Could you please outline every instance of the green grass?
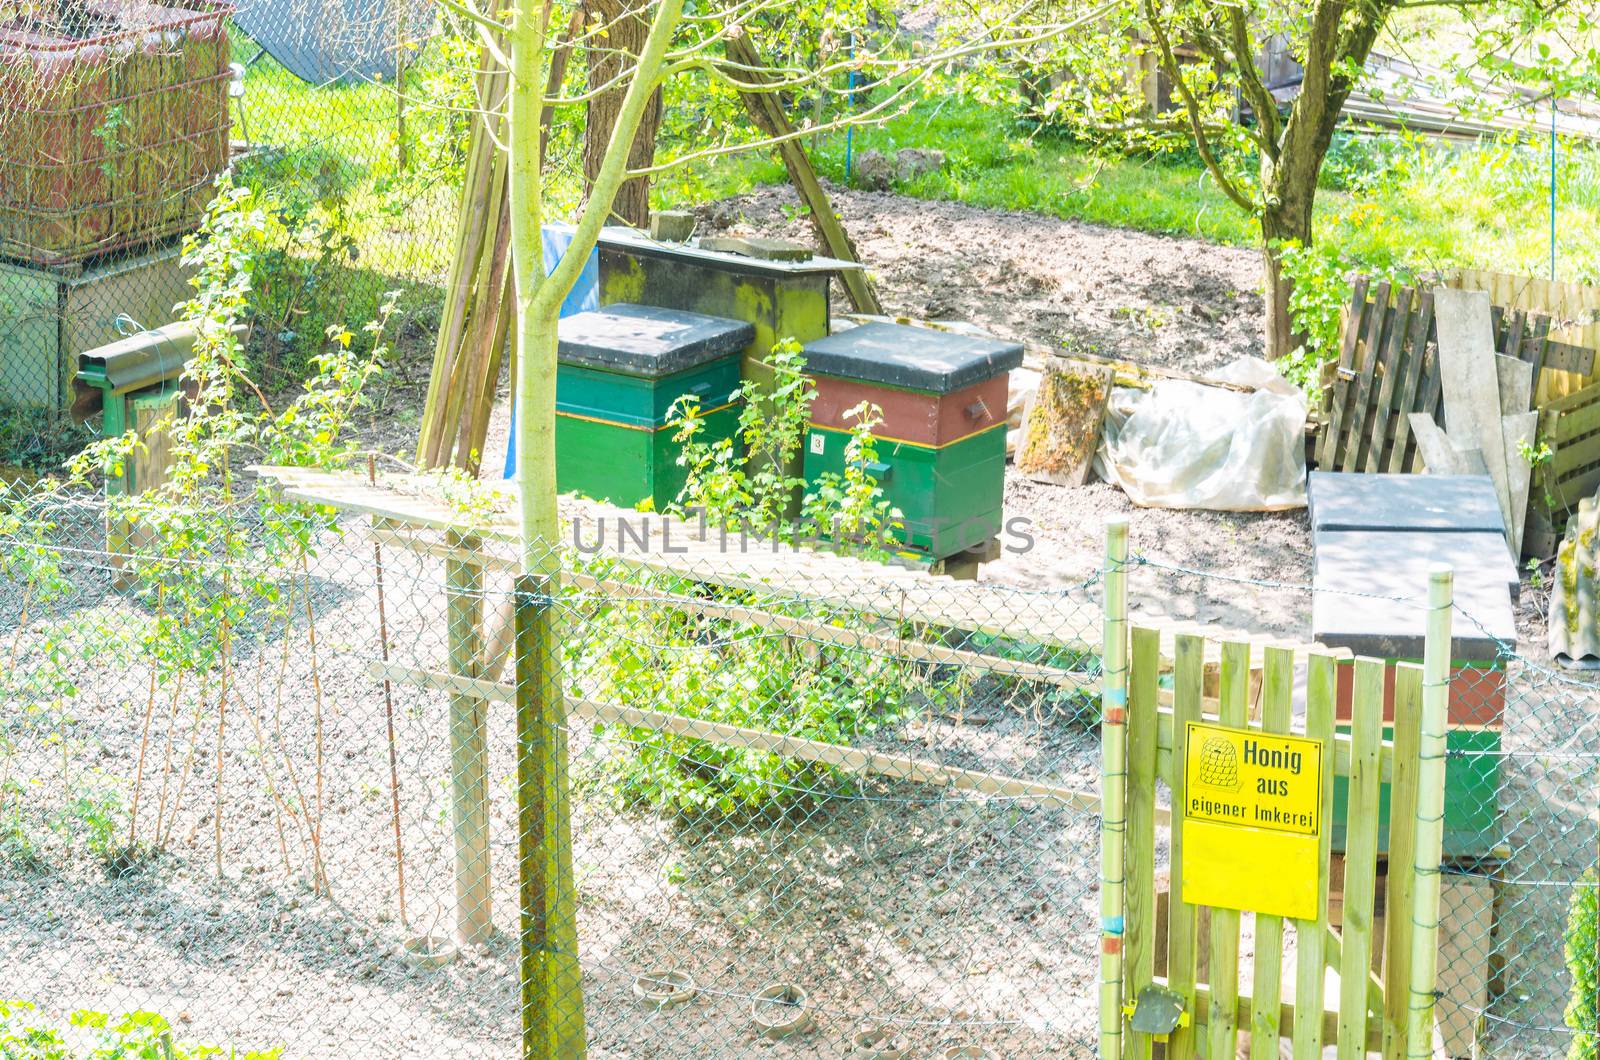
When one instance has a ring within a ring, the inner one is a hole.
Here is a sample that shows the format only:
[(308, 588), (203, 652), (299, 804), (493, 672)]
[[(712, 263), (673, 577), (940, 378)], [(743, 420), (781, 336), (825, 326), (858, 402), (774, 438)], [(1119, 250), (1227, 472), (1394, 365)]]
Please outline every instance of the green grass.
[[(1378, 138), (1339, 137), (1325, 172), (1315, 223), (1318, 242), (1356, 268), (1435, 269), (1462, 266), (1546, 275), (1550, 272), (1548, 145), (1538, 142), (1453, 145), (1387, 134)], [(1246, 246), (1257, 244), (1257, 225), (1227, 200), (1191, 152), (1153, 158), (1110, 155), (956, 95), (929, 99), (881, 127), (855, 130), (853, 153), (920, 147), (944, 151), (945, 167), (896, 187), (903, 194)], [(396, 168), (394, 93), (382, 83), (317, 88), (298, 81), (267, 57), (250, 67), (243, 116), (253, 139), (284, 149), (262, 180), (300, 194), (337, 174), (346, 206), (346, 225), (360, 248), (359, 269), (372, 287), (438, 284), (447, 267), (458, 191), (448, 174), (403, 174)], [(1600, 154), (1589, 146), (1562, 144), (1557, 159), (1556, 276), (1565, 280), (1600, 281), (1600, 251), (1588, 237), (1600, 219)], [(769, 154), (734, 158), (657, 178), (654, 199), (662, 207), (691, 205), (786, 180), (782, 166)], [(577, 200), (571, 157), (578, 130), (558, 119), (556, 198), (567, 207)], [(845, 181), (846, 137), (834, 133), (813, 150), (818, 171), (837, 183)], [(429, 50), (411, 77), (438, 76), (440, 59)], [(440, 116), (412, 110), (413, 129)], [(695, 146), (663, 142), (661, 158)], [(236, 51), (242, 60), (255, 52), (243, 39)]]
[[(1549, 271), (1549, 163), (1547, 142), (1496, 142), (1458, 146), (1390, 134), (1382, 137), (1342, 137), (1325, 173), (1316, 214), (1317, 241), (1346, 254), (1355, 266), (1422, 269), (1458, 266), (1547, 275)], [(853, 151), (936, 148), (946, 153), (945, 169), (896, 186), (901, 193), (1160, 233), (1192, 236), (1223, 244), (1256, 245), (1258, 227), (1229, 201), (1194, 157), (1111, 157), (1054, 133), (1029, 127), (970, 102), (948, 99), (923, 105), (880, 128), (855, 130)], [(1557, 275), (1562, 280), (1600, 281), (1600, 254), (1589, 236), (1600, 217), (1600, 155), (1593, 147), (1562, 143), (1557, 158)], [(711, 198), (786, 179), (781, 165), (765, 159), (727, 163), (712, 172), (662, 189), (663, 203), (691, 189)], [(834, 182), (844, 183), (845, 137), (834, 134), (813, 154), (819, 171)]]
[[(1191, 235), (1222, 243), (1252, 243), (1256, 228), (1227, 201), (1198, 166), (1170, 159), (1107, 158), (1058, 135), (1028, 127), (972, 102), (947, 99), (922, 105), (882, 126), (854, 130), (852, 149), (857, 156), (870, 149), (890, 153), (908, 147), (937, 148), (945, 153), (945, 168), (895, 188), (916, 197), (957, 201), (985, 207), (1032, 211), (1056, 217), (1163, 233)], [(656, 197), (664, 204), (693, 191), (708, 199), (741, 192), (753, 185), (787, 180), (781, 164), (765, 158), (733, 160), (699, 176), (669, 178)], [(837, 183), (845, 183), (846, 137), (835, 133), (813, 152), (813, 161), (821, 175)]]

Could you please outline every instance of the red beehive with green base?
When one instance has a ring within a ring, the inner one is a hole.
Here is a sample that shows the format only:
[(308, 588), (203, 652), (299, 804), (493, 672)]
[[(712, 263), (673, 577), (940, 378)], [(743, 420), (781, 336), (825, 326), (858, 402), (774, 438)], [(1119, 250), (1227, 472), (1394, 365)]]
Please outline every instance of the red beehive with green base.
[(815, 340), (804, 347), (807, 369), (816, 386), (805, 453), (804, 472), (809, 485), (828, 473), (843, 473), (853, 419), (848, 413), (864, 403), (878, 407), (882, 418), (872, 433), (878, 441), (878, 462), (867, 469), (877, 478), (887, 500), (902, 513), (899, 538), (910, 552), (935, 561), (984, 545), (1000, 531), (1003, 498), (1008, 375), (1023, 359), (1022, 345), (992, 338), (886, 323), (871, 323)]
[(705, 422), (698, 439), (707, 442), (736, 437), (739, 411), (734, 395), (740, 385), (739, 354), (749, 342), (753, 328), (747, 323), (678, 310), (621, 303), (563, 318), (559, 325), (556, 413), (557, 488), (626, 506), (647, 502), (658, 511), (677, 499), (687, 473), (678, 463), (681, 448), (668, 421), (673, 404), (686, 394), (697, 399)]

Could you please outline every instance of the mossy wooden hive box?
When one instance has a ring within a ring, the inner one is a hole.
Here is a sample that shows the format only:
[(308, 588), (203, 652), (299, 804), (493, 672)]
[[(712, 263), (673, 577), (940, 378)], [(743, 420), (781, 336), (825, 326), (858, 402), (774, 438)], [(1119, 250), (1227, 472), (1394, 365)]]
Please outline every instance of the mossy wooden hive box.
[(632, 228), (611, 227), (604, 230), (598, 243), (601, 304), (642, 303), (744, 321), (753, 326), (743, 349), (743, 376), (763, 387), (771, 380), (766, 360), (773, 346), (786, 338), (802, 343), (828, 335), (830, 328), (830, 280), (843, 271), (861, 269), (860, 264), (817, 256), (796, 260), (774, 260), (703, 248), (697, 245), (659, 242)]
[(807, 368), (816, 385), (803, 467), (808, 484), (829, 472), (843, 473), (853, 419), (849, 414), (864, 403), (878, 407), (883, 418), (873, 432), (878, 441), (878, 464), (870, 469), (903, 519), (899, 537), (909, 550), (937, 560), (983, 545), (1000, 531), (1003, 501), (1008, 374), (1023, 358), (1022, 346), (993, 338), (885, 323), (872, 323), (818, 339), (804, 346)]
[(33, 409), (52, 414), (64, 412), (71, 402), (71, 384), (78, 354), (117, 340), (130, 320), (154, 327), (171, 319), (173, 306), (192, 294), (178, 245), (170, 245), (141, 254), (112, 256), (79, 269), (55, 269), (0, 261), (0, 407)]
[(185, 0), (169, 5), (113, 0), (62, 6), (59, 18), (24, 5), (15, 13), (0, 12), (0, 253), (37, 265), (65, 265), (193, 229), (213, 194), (212, 181), (229, 163), (229, 41), (224, 22), (233, 8), (206, 0)]
[(559, 325), (556, 418), (557, 487), (629, 507), (648, 500), (658, 511), (677, 498), (687, 473), (678, 463), (681, 448), (668, 421), (673, 404), (686, 395), (697, 399), (706, 421), (699, 440), (710, 442), (736, 435), (739, 410), (733, 397), (740, 384), (739, 352), (748, 344), (752, 328), (748, 323), (677, 310), (623, 303), (563, 318)]

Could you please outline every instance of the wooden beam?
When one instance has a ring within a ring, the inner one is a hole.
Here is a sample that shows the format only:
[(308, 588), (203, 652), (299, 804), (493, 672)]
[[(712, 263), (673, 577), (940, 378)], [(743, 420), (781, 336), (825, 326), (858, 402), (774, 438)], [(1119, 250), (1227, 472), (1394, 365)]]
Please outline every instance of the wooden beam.
[[(902, 755), (877, 752), (643, 708), (572, 698), (566, 702), (570, 719), (648, 729), (660, 733), (694, 739), (737, 750), (759, 750), (832, 767), (848, 774), (881, 776), (892, 779), (913, 781), (980, 794), (1012, 798), (1043, 808), (1064, 808), (1098, 814), (1100, 806), (1099, 794), (1048, 783), (948, 765)], [(460, 695), (472, 696), (493, 704), (514, 705), (515, 687), (476, 678), (372, 660), (366, 669), (372, 678)], [(1158, 809), (1156, 816), (1159, 824), (1170, 823), (1169, 811)]]
[[(844, 261), (860, 262), (859, 254), (836, 214), (799, 139), (792, 136), (794, 129), (776, 93), (769, 91), (741, 91), (740, 95), (755, 124), (767, 137), (791, 137), (775, 145), (794, 188), (809, 211), (813, 229), (831, 256)], [(751, 85), (770, 84), (764, 63), (747, 35), (726, 37), (725, 46), (729, 59), (745, 69), (730, 70), (731, 77)], [(838, 275), (858, 313), (881, 314), (881, 306), (863, 270), (844, 270)]]
[[(970, 667), (1019, 679), (1068, 688), (1088, 688), (1098, 684), (1095, 674), (1017, 660), (862, 629), (857, 626), (841, 626), (822, 621), (779, 614), (748, 606), (727, 604), (647, 586), (566, 571), (562, 575), (562, 583), (623, 598), (641, 599), (667, 607), (712, 618), (741, 622), (804, 639), (931, 664)], [(445, 559), (456, 555), (458, 551), (442, 543), (426, 541), (402, 530), (374, 527), (368, 533), (377, 542)], [(477, 559), (487, 568), (514, 572), (519, 564), (511, 556), (484, 550)], [(493, 658), (499, 654), (491, 649), (500, 639), (492, 634), (487, 638)]]

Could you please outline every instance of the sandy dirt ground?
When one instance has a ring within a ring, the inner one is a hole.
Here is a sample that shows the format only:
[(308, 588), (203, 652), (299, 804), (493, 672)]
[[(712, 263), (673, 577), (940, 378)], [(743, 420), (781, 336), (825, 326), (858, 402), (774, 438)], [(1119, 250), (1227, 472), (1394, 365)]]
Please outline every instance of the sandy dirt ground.
[[(1261, 350), (1259, 257), (1250, 250), (959, 204), (832, 188), (834, 205), (869, 269), (880, 299), (889, 314), (972, 322), (1000, 336), (1052, 349), (1087, 351), (1145, 364), (1204, 373)], [(1310, 579), (1309, 533), (1305, 513), (1228, 513), (1134, 508), (1120, 490), (1097, 481), (1078, 489), (1036, 484), (1008, 469), (1006, 516), (1028, 519), (1034, 547), (985, 566), (981, 577), (998, 583), (1042, 587), (1079, 584), (1102, 565), (1105, 520), (1118, 513), (1130, 516), (1132, 552), (1163, 564), (1290, 586), (1306, 586)], [(1286, 636), (1309, 636), (1310, 599), (1304, 591), (1151, 570), (1133, 580), (1131, 602), (1135, 615), (1162, 616)], [(774, 235), (816, 244), (790, 188), (772, 187), (710, 206), (701, 211), (702, 228)], [(835, 306), (849, 307), (841, 291), (835, 291)]]

